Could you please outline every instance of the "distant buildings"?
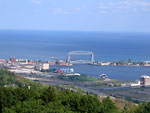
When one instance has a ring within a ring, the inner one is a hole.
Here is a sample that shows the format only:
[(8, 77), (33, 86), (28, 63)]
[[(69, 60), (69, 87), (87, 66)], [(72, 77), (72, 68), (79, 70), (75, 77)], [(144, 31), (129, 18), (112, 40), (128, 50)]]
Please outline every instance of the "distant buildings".
[(150, 61), (145, 61), (144, 66), (150, 66)]
[(23, 68), (30, 69), (34, 69), (36, 67), (32, 64), (27, 64), (20, 66)]
[(49, 64), (47, 63), (39, 63), (41, 64), (36, 64), (35, 68), (37, 69), (35, 70), (49, 70), (50, 68), (49, 69)]
[(100, 62), (101, 66), (107, 66), (111, 64), (111, 62), (101, 62), (101, 64)]
[(56, 65), (56, 61), (48, 61), (48, 64), (51, 65)]
[(58, 72), (56, 73), (61, 74), (67, 76), (80, 76), (82, 74), (78, 73), (74, 73), (74, 69), (72, 68), (63, 68), (56, 71)]
[(100, 79), (104, 79), (103, 80), (109, 77), (105, 74), (101, 74), (100, 77)]
[(74, 73), (74, 69), (72, 68), (61, 68), (63, 69), (59, 69), (57, 72), (60, 74), (61, 74), (64, 73), (62, 74)]
[(150, 76), (144, 75), (139, 78), (141, 79), (135, 82), (137, 83), (130, 83), (122, 84), (122, 86), (132, 87), (143, 86), (150, 86)]
[(0, 59), (0, 64), (4, 64), (8, 62), (4, 59)]
[(15, 57), (11, 57), (10, 60), (13, 64), (14, 63), (16, 62), (16, 58)]
[(62, 74), (64, 72), (60, 69), (58, 70), (57, 71), (58, 74)]
[(74, 73), (74, 69), (72, 68), (62, 68), (61, 71), (62, 69), (63, 73)]
[(101, 74), (100, 76), (100, 80), (101, 79), (105, 81), (111, 81), (111, 78), (110, 80), (106, 74)]
[(134, 87), (142, 85), (141, 84), (141, 82), (140, 81), (136, 81), (136, 83), (127, 83), (126, 86), (130, 87)]
[(56, 63), (57, 64), (60, 66), (68, 66), (69, 64), (65, 61), (61, 60), (57, 60)]
[(150, 76), (143, 75), (142, 77), (141, 75), (140, 81), (142, 86), (150, 86)]
[(21, 64), (28, 64), (28, 59), (16, 59), (17, 62)]
[(43, 65), (42, 63), (42, 69), (44, 70), (48, 70), (49, 68), (50, 70), (49, 65), (48, 63), (44, 63)]

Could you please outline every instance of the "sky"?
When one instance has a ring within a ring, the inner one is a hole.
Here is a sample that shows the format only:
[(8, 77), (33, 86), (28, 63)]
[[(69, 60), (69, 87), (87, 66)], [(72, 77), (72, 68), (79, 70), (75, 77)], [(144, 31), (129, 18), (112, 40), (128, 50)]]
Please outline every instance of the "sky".
[(89, 31), (103, 31), (108, 32), (106, 31), (119, 32), (150, 32), (150, 0), (0, 0), (0, 29), (4, 29), (25, 30), (66, 30)]

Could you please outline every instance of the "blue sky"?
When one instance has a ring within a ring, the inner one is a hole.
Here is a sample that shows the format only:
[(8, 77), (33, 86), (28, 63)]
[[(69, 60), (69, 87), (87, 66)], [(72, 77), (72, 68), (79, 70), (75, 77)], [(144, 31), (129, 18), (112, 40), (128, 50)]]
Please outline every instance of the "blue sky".
[(123, 32), (150, 32), (150, 0), (0, 0), (0, 29), (5, 29), (38, 30), (68, 30), (91, 31), (113, 31), (118, 32), (116, 31)]

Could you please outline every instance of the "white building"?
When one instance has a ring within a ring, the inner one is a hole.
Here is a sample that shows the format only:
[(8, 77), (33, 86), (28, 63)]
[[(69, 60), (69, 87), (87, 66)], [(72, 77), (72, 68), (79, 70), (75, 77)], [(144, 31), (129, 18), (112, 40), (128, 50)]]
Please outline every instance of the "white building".
[(130, 87), (134, 87), (139, 86), (142, 84), (140, 83), (142, 82), (138, 81), (135, 83), (127, 83), (126, 86)]
[(42, 69), (44, 70), (48, 70), (49, 68), (49, 64), (48, 63), (44, 63), (43, 65), (42, 63)]
[(28, 59), (17, 59), (15, 60), (21, 64), (28, 64)]
[(41, 64), (37, 64), (36, 66), (36, 70), (48, 70), (49, 68), (49, 64), (47, 63), (43, 63)]
[(111, 64), (111, 62), (101, 62), (101, 66), (107, 66)]
[(150, 85), (150, 76), (144, 75), (143, 76), (142, 75), (140, 79), (141, 85), (148, 86)]

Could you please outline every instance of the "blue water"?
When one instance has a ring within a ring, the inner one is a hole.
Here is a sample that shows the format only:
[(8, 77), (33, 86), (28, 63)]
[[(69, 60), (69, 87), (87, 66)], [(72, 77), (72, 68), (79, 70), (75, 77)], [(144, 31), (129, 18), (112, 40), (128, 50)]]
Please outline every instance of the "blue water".
[[(123, 60), (121, 59), (127, 60), (130, 58), (134, 61), (143, 61), (150, 60), (150, 33), (118, 33), (96, 32), (84, 32), (50, 31), (21, 31), (1, 30), (0, 33), (0, 58), (4, 58), (9, 59), (10, 57), (25, 58), (33, 59), (38, 60), (50, 60), (52, 56), (53, 56), (59, 59), (66, 59), (69, 51), (80, 50), (88, 51), (92, 51), (93, 52), (95, 56), (95, 60), (102, 61), (112, 61)], [(91, 66), (83, 66), (79, 69), (75, 67), (77, 71), (95, 76), (97, 76), (102, 73), (108, 73), (112, 78), (123, 79), (125, 80), (132, 78), (132, 80), (136, 79), (142, 74), (146, 74), (150, 73), (149, 69), (148, 69), (141, 67), (135, 68), (137, 67), (101, 67), (99, 70), (99, 67)], [(89, 57), (82, 57), (81, 55), (80, 59), (84, 58), (89, 59)], [(74, 59), (79, 58), (75, 56), (74, 56)], [(97, 73), (94, 71), (97, 70)], [(131, 73), (128, 72), (131, 71)], [(130, 77), (133, 76), (135, 77)]]
[(12, 56), (35, 59), (48, 59), (53, 56), (62, 59), (66, 58), (69, 51), (80, 50), (90, 51), (94, 52), (95, 56), (95, 59), (100, 61), (107, 60), (118, 60), (131, 58), (133, 60), (150, 60), (150, 34), (146, 33), (114, 33), (92, 32), (70, 32), (42, 31), (6, 31), (2, 30), (4, 31), (0, 31), (0, 56), (3, 58), (8, 58)]
[(103, 74), (103, 73), (107, 74), (109, 78), (114, 79), (125, 81), (128, 80), (134, 81), (140, 79), (140, 76), (146, 74), (146, 75), (150, 75), (150, 67), (141, 67), (129, 66), (131, 67), (127, 66), (100, 66), (86, 65), (82, 65), (76, 64), (70, 67), (51, 66), (51, 68), (57, 69), (68, 68), (74, 68), (75, 72), (78, 73), (85, 74), (97, 77), (101, 77), (99, 75)]

